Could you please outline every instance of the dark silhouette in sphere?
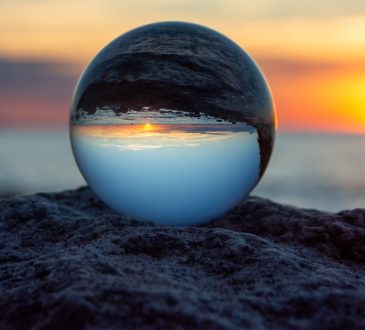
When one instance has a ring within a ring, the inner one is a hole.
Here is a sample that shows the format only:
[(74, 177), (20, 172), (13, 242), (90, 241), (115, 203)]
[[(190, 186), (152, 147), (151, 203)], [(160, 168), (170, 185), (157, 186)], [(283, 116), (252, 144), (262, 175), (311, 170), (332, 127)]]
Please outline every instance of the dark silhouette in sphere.
[(147, 106), (157, 110), (163, 108), (186, 111), (197, 117), (201, 113), (232, 122), (243, 122), (254, 126), (258, 132), (261, 158), (260, 174), (262, 175), (268, 164), (273, 146), (275, 130), (273, 101), (268, 86), (262, 73), (251, 57), (232, 41), (218, 32), (196, 24), (177, 22), (164, 22), (143, 26), (128, 32), (117, 38), (104, 48), (92, 61), (82, 76), (75, 91), (72, 107), (72, 119), (80, 109), (92, 115), (98, 108), (107, 106), (112, 108), (116, 114), (132, 109), (137, 110)]

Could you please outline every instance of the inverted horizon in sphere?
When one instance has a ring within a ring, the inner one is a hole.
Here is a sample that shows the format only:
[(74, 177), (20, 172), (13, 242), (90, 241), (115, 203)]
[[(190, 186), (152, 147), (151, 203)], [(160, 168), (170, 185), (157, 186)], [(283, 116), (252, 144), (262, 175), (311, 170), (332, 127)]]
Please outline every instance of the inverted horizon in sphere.
[(70, 119), (73, 150), (80, 170), (91, 187), (104, 201), (116, 211), (160, 224), (171, 225), (194, 225), (206, 222), (229, 211), (243, 199), (257, 183), (267, 167), (273, 146), (275, 127), (275, 114), (270, 91), (262, 73), (252, 58), (233, 42), (221, 34), (199, 25), (180, 22), (163, 22), (140, 27), (121, 36), (109, 44), (94, 58), (80, 79), (74, 94)]

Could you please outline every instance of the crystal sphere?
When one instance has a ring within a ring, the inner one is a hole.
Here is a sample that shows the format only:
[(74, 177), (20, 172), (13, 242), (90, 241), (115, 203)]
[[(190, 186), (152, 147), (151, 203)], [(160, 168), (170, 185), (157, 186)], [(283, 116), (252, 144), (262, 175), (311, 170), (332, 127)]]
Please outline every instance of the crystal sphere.
[(105, 203), (118, 212), (161, 225), (185, 226), (201, 224), (224, 214), (245, 198), (258, 182), (266, 169), (272, 151), (275, 133), (275, 112), (269, 87), (260, 69), (250, 56), (231, 40), (214, 30), (195, 24), (179, 22), (164, 22), (143, 26), (130, 31), (117, 38), (100, 51), (87, 67), (80, 78), (74, 93), (71, 107), (70, 126), (71, 142), (75, 158), (81, 172), (91, 188)]

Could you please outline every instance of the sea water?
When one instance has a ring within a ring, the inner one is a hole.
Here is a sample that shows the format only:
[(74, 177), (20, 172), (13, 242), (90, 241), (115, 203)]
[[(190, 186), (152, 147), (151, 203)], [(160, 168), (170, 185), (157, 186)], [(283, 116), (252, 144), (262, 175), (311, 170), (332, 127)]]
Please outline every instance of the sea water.
[[(364, 208), (365, 202), (365, 136), (334, 135), (296, 134), (278, 133), (276, 147), (269, 167), (259, 184), (251, 194), (269, 198), (280, 203), (291, 204), (299, 207), (312, 208), (335, 212), (345, 209)], [(57, 131), (45, 130), (40, 131), (19, 129), (3, 129), (0, 133), (0, 196), (13, 193), (28, 194), (39, 192), (61, 191), (67, 189), (74, 189), (86, 184), (77, 167), (70, 148), (68, 133), (66, 129)]]

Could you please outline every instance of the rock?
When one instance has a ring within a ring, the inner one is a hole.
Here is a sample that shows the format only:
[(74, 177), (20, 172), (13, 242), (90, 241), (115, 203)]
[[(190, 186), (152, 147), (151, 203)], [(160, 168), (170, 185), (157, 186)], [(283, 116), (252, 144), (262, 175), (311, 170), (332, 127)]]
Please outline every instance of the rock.
[(92, 194), (87, 187), (75, 191), (14, 197), (0, 200), (0, 329), (107, 329), (365, 329), (365, 210), (345, 211), (335, 214), (280, 205), (258, 197), (250, 197), (229, 214), (205, 226), (179, 228), (159, 227), (114, 213)]

